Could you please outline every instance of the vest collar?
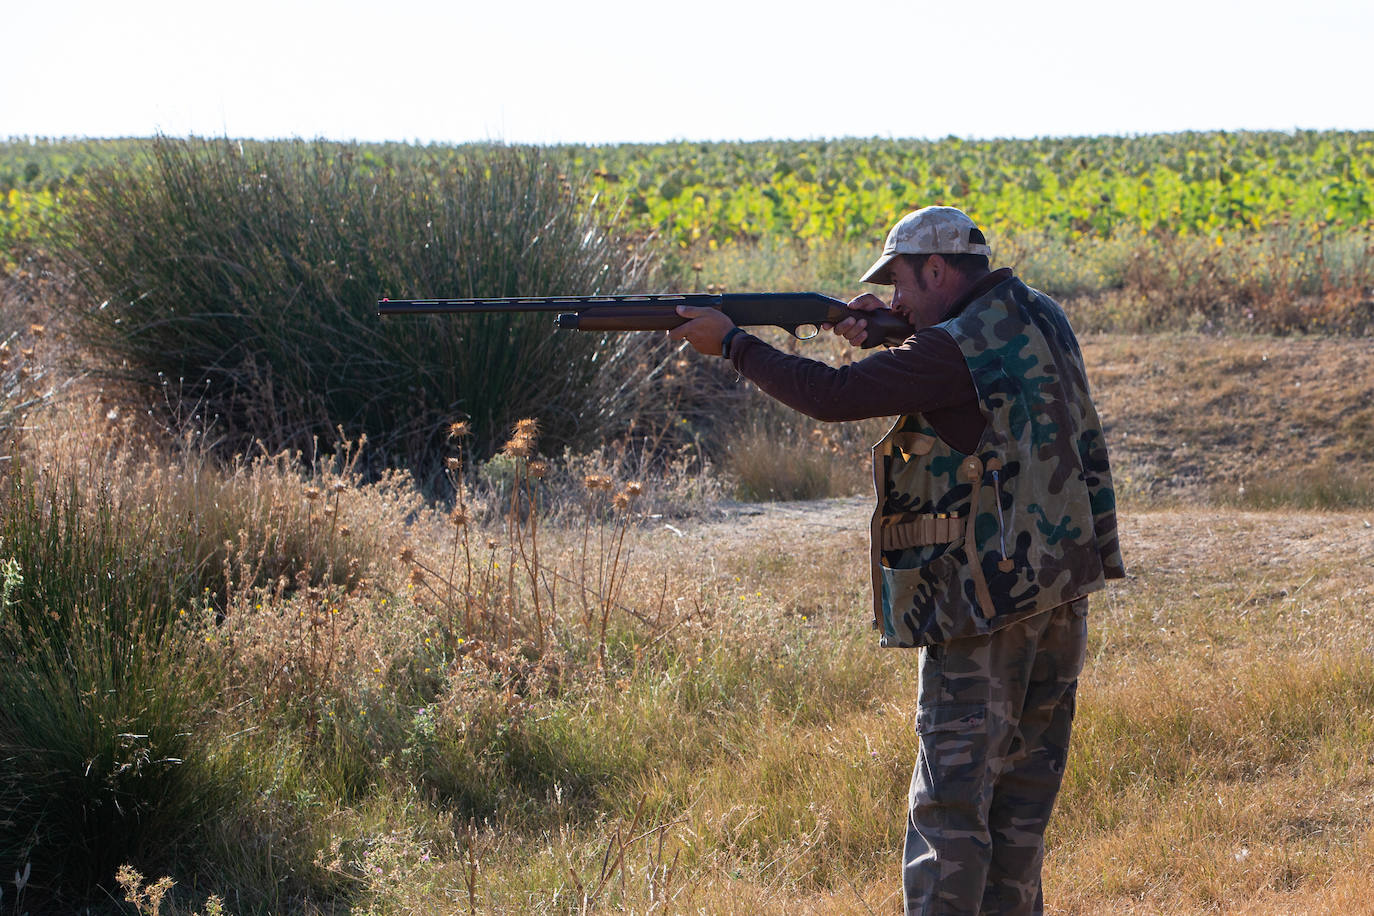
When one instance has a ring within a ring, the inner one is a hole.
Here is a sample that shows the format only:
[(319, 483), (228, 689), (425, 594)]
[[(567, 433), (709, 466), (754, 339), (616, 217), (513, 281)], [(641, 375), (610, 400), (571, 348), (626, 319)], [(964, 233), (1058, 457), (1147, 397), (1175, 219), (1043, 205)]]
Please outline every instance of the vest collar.
[(941, 320), (941, 323), (954, 317), (972, 302), (1013, 277), (1013, 269), (1004, 267), (992, 271), (976, 282), (955, 301)]

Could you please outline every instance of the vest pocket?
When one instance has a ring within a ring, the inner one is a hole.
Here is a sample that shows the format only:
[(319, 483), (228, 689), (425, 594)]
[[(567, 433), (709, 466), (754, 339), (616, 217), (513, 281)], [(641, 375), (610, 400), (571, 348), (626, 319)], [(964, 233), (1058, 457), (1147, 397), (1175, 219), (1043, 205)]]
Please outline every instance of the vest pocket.
[(880, 570), (883, 605), (887, 612), (892, 636), (884, 644), (905, 647), (943, 642), (957, 629), (953, 615), (969, 617), (966, 610), (973, 602), (964, 596), (962, 586), (967, 559), (961, 542), (922, 565), (898, 567), (883, 565)]

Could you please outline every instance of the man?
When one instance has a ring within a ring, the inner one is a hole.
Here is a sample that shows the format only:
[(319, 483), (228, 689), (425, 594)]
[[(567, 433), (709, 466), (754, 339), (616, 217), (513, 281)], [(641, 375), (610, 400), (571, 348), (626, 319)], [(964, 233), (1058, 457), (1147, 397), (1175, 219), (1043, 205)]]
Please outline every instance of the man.
[[(689, 321), (670, 333), (705, 354), (726, 354), (739, 372), (771, 396), (819, 420), (838, 421), (895, 415), (900, 418), (873, 451), (878, 504), (871, 524), (875, 626), (885, 647), (920, 647), (918, 711), (919, 750), (911, 784), (903, 873), (907, 914), (1040, 913), (1044, 830), (1062, 779), (1086, 637), (1087, 594), (1125, 573), (1116, 535), (1115, 504), (1103, 431), (1089, 392), (1078, 343), (1059, 305), (1018, 280), (1009, 269), (990, 270), (986, 238), (968, 216), (953, 207), (928, 207), (906, 215), (891, 229), (882, 255), (862, 280), (894, 287), (890, 306), (868, 293), (849, 303), (857, 310), (892, 309), (916, 329), (903, 344), (839, 369), (780, 352), (737, 328), (716, 309), (679, 307)], [(831, 330), (856, 344), (863, 339), (866, 321), (847, 318)]]

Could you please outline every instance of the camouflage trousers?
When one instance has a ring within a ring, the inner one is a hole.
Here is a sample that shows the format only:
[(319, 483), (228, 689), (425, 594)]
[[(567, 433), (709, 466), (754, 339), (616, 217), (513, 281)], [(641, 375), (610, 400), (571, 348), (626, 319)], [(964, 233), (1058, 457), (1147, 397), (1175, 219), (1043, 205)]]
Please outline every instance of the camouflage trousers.
[(1076, 683), (1083, 665), (1087, 627), (1087, 598), (1081, 598), (984, 636), (955, 640), (921, 650), (916, 728), (921, 743), (909, 793), (909, 814), (903, 861), (906, 914), (939, 914), (1040, 914), (1043, 909), (1040, 874), (1044, 851), (1043, 834), (1062, 780), (1075, 708)]

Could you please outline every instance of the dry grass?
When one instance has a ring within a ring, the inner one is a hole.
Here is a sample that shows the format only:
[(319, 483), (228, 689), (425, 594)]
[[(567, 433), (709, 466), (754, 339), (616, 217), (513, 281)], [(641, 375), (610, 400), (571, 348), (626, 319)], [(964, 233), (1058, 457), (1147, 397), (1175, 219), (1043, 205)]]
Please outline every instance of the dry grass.
[[(680, 619), (639, 668), (621, 669), (613, 691), (589, 684), (570, 704), (534, 702), (548, 720), (562, 719), (570, 742), (602, 742), (619, 766), (589, 786), (571, 771), (548, 790), (538, 827), (492, 817), (443, 838), (444, 831), (389, 836), (371, 851), (370, 893), (381, 911), (569, 912), (812, 913), (892, 912), (897, 906), (896, 862), (912, 739), (914, 655), (878, 652), (867, 637), (860, 564), (862, 500), (782, 505), (718, 522), (642, 530), (634, 540), (636, 569), (668, 570), (671, 592), (701, 612)], [(1133, 577), (1095, 603), (1093, 640), (1067, 786), (1054, 824), (1046, 876), (1051, 913), (1338, 913), (1368, 890), (1374, 841), (1374, 759), (1374, 661), (1369, 652), (1374, 532), (1361, 515), (1151, 511), (1126, 515), (1122, 529)], [(596, 815), (588, 819), (576, 798), (590, 790)]]
[[(179, 880), (160, 905), (184, 914), (217, 892), (230, 912), (433, 912), (842, 913), (895, 911), (903, 808), (913, 754), (914, 653), (878, 651), (868, 628), (864, 498), (742, 506), (722, 500), (699, 455), (684, 455), (667, 478), (655, 479), (633, 451), (557, 459), (533, 478), (529, 443), (511, 449), (507, 471), (458, 478), (464, 525), (399, 478), (367, 483), (351, 474), (349, 448), (311, 463), (279, 458), (213, 463), (194, 439), (171, 441), (116, 391), (62, 398), (31, 414), (20, 454), (37, 473), (115, 495), (201, 556), (210, 598), (187, 615), (194, 660), (224, 673), (224, 691), (195, 734), (206, 758), (236, 760), (243, 803), (232, 816), (196, 825), (204, 857), (140, 871)], [(1133, 577), (1098, 598), (1069, 776), (1053, 828), (1046, 878), (1051, 913), (1358, 913), (1374, 883), (1374, 654), (1374, 517), (1367, 512), (1195, 505), (1271, 479), (1302, 481), (1317, 468), (1367, 468), (1370, 392), (1367, 348), (1347, 342), (1103, 337), (1084, 342), (1124, 488), (1123, 545)], [(858, 432), (823, 449), (861, 462)]]
[(1374, 849), (1374, 759), (1367, 753), (1374, 735), (1374, 666), (1367, 637), (1374, 619), (1374, 530), (1366, 514), (1206, 513), (1195, 510), (1159, 512), (1128, 518), (1124, 541), (1136, 574), (1099, 606), (1093, 656), (1085, 676), (1074, 755), (1054, 835), (1059, 845), (1050, 861), (1049, 886), (1065, 912), (1260, 912), (1348, 912), (1329, 902), (1358, 893), (1370, 880), (1367, 864)]

